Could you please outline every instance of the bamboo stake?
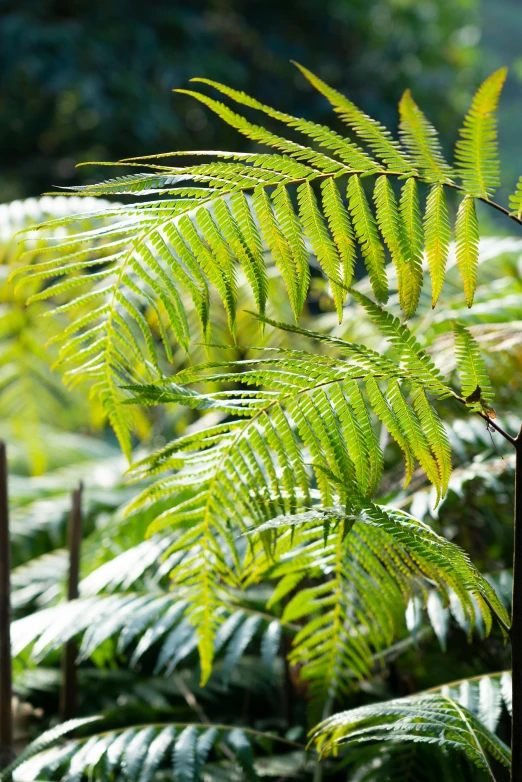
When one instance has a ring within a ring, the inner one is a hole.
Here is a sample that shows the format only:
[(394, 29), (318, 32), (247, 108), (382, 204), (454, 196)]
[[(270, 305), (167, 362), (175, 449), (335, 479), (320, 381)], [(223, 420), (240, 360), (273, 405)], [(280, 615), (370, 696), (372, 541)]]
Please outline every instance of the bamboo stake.
[(12, 669), (10, 635), (11, 608), (10, 603), (10, 575), (11, 561), (9, 532), (7, 463), (5, 442), (0, 441), (0, 769), (5, 768), (12, 760), (14, 756), (13, 745), (12, 694)]
[[(82, 533), (82, 482), (72, 493), (72, 503), (68, 526), (69, 569), (67, 598), (69, 601), (77, 599), (79, 595), (80, 552)], [(76, 641), (72, 640), (65, 645), (62, 660), (62, 684), (60, 696), (60, 713), (62, 721), (70, 720), (75, 716), (77, 707), (77, 665), (76, 661), (78, 652)]]

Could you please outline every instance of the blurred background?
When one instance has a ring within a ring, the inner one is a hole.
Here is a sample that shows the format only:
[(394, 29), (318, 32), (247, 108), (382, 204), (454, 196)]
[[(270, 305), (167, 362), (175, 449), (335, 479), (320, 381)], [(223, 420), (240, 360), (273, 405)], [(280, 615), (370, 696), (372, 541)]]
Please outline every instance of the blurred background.
[(0, 202), (37, 195), (53, 187), (95, 181), (101, 174), (94, 168), (74, 169), (78, 161), (112, 160), (127, 156), (186, 148), (243, 149), (248, 142), (222, 123), (213, 120), (191, 100), (170, 92), (196, 75), (218, 79), (291, 113), (333, 121), (325, 101), (309, 89), (290, 62), (294, 58), (309, 67), (376, 117), (394, 127), (398, 98), (407, 85), (451, 146), (471, 93), (483, 76), (502, 65), (510, 66), (510, 77), (503, 97), (501, 113), (501, 147), (513, 173), (505, 171), (505, 184), (510, 187), (522, 165), (522, 153), (516, 149), (519, 125), (512, 116), (516, 97), (522, 86), (522, 4), (514, 0), (203, 0), (0, 0)]

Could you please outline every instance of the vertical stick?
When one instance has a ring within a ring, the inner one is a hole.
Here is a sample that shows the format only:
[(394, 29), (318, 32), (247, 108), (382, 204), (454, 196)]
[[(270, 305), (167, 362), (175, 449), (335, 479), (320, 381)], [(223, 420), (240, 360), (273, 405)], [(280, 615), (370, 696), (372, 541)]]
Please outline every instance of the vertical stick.
[(0, 440), (0, 770), (8, 765), (13, 758), (12, 685), (12, 669), (10, 635), (10, 622), (11, 618), (10, 599), (10, 571), (11, 565), (8, 512), (8, 499), (7, 464), (5, 444)]
[(522, 428), (515, 442), (516, 454), (515, 490), (514, 535), (513, 579), (513, 590), (511, 636), (513, 702), (512, 707), (512, 761), (511, 778), (512, 782), (522, 782)]
[[(80, 552), (82, 532), (82, 482), (72, 493), (72, 504), (68, 526), (68, 547), (70, 560), (69, 569), (67, 597), (69, 601), (77, 599), (79, 595)], [(78, 651), (76, 642), (72, 640), (65, 645), (62, 661), (62, 686), (60, 696), (60, 714), (63, 722), (75, 717), (77, 704), (77, 669), (76, 660)]]

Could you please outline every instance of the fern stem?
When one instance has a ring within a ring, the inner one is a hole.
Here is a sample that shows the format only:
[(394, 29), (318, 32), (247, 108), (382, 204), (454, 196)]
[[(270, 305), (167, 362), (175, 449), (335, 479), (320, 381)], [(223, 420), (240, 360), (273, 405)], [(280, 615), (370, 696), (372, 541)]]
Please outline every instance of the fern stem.
[(511, 782), (522, 782), (522, 427), (515, 441), (516, 453), (514, 527), (513, 580), (511, 634), (512, 675), (512, 728), (511, 745), (512, 755)]
[[(518, 438), (516, 438), (511, 435), (485, 413), (481, 411), (476, 411), (479, 416), (484, 420), (485, 420), (489, 427), (493, 428), (496, 431), (516, 448), (517, 448)], [(466, 400), (455, 393), (455, 399), (463, 404), (467, 406)]]

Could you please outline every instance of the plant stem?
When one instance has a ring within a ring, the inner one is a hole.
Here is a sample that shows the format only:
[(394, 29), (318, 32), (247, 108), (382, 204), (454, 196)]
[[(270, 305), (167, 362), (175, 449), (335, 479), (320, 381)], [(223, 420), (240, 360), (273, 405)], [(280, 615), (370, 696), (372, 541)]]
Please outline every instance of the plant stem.
[(10, 568), (11, 564), (8, 513), (8, 494), (6, 449), (4, 443), (0, 441), (0, 770), (7, 766), (13, 759), (12, 688), (12, 669), (10, 635), (11, 610), (10, 605)]
[[(69, 601), (77, 599), (79, 595), (80, 550), (82, 533), (82, 483), (72, 492), (72, 504), (69, 518), (68, 531), (68, 543), (70, 562), (69, 566), (68, 589), (67, 597)], [(76, 660), (78, 652), (77, 645), (74, 640), (69, 640), (65, 646), (62, 661), (62, 686), (60, 696), (60, 714), (62, 721), (66, 721), (76, 716), (77, 700), (77, 664)]]
[(522, 782), (522, 427), (515, 441), (516, 457), (515, 484), (514, 535), (513, 576), (511, 638), (512, 672), (512, 732), (511, 739), (512, 757), (511, 782)]

